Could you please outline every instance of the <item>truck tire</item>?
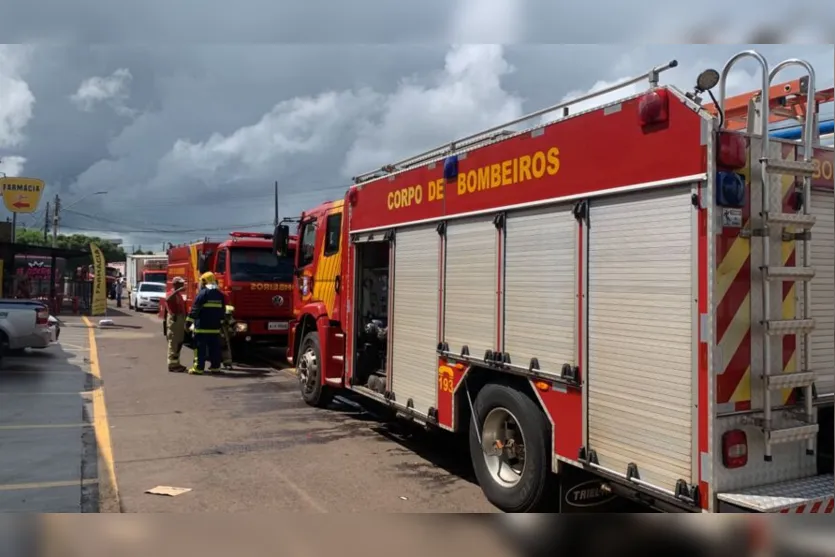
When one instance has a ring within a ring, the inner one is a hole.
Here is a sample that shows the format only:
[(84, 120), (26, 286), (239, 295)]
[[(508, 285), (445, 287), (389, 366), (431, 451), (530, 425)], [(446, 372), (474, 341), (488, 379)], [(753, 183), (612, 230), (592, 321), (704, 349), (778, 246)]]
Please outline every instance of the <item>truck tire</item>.
[(8, 354), (9, 352), (9, 342), (8, 337), (4, 331), (0, 331), (0, 364), (1, 366), (4, 359)]
[[(491, 503), (503, 511), (512, 513), (536, 512), (546, 505), (555, 503), (549, 500), (557, 484), (556, 477), (551, 472), (550, 442), (548, 438), (549, 424), (541, 409), (524, 393), (510, 386), (499, 384), (487, 384), (479, 393), (473, 405), (474, 420), (470, 420), (469, 446), (474, 472), (485, 496)], [(486, 443), (500, 440), (505, 448), (497, 455), (485, 455), (480, 438)], [(512, 449), (522, 443), (522, 463), (510, 457), (521, 454)], [(508, 440), (507, 430), (513, 433)]]
[(323, 409), (329, 405), (333, 397), (333, 390), (322, 384), (322, 361), (319, 337), (318, 332), (310, 332), (303, 338), (296, 370), (298, 375), (301, 394), (304, 401), (309, 405)]

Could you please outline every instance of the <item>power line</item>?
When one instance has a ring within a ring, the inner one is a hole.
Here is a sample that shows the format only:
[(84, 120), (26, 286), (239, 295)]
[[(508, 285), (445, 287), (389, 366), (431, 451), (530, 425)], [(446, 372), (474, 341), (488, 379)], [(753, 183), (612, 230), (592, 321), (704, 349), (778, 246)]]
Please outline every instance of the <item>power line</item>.
[[(186, 233), (195, 233), (225, 231), (240, 229), (267, 227), (271, 226), (271, 221), (258, 222), (241, 224), (230, 224), (222, 226), (195, 228), (169, 229), (170, 230), (158, 229), (126, 228), (119, 229), (99, 227), (95, 228), (65, 225), (61, 228), (72, 230), (107, 232), (126, 234), (140, 234), (142, 233), (164, 235), (174, 235)], [(100, 220), (98, 217), (83, 215), (82, 216), (96, 220)]]

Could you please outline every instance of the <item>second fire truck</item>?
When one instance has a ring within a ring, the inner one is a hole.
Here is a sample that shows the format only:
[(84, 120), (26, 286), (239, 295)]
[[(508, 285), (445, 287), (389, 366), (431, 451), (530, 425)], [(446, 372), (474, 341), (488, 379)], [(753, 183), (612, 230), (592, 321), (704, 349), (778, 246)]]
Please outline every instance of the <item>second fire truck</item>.
[[(359, 177), (342, 200), (326, 203), (301, 215), (288, 360), (296, 368), (304, 401), (323, 407), (341, 390), (352, 390), (420, 424), (467, 434), (474, 472), (487, 498), (503, 511), (518, 512), (559, 507), (562, 512), (621, 511), (639, 506), (665, 512), (833, 513), (833, 387), (835, 383), (835, 214), (832, 148), (820, 147), (817, 132), (817, 104), (832, 99), (832, 90), (816, 93), (812, 67), (794, 59), (771, 67), (759, 53), (749, 50), (731, 59), (722, 71), (705, 70), (690, 93), (657, 84), (664, 65), (619, 86), (650, 81), (643, 93), (518, 132), (517, 124), (569, 106), (565, 103)], [(745, 58), (761, 64), (763, 86), (743, 99), (725, 99), (725, 80), (736, 61)], [(770, 139), (768, 124), (793, 106), (805, 118), (803, 141)], [(773, 76), (787, 66), (799, 66), (809, 74), (797, 83), (772, 86)], [(287, 253), (288, 226), (278, 226), (275, 235), (277, 252)], [(701, 101), (718, 84), (719, 100), (713, 107)]]
[[(189, 244), (169, 247), (168, 253), (167, 281), (170, 289), (173, 277), (180, 276), (186, 281), (185, 296), (188, 308), (199, 290), (199, 276), (206, 271), (213, 272), (229, 304), (234, 307), (235, 328), (232, 340), (239, 350), (249, 343), (264, 343), (284, 345), (287, 339), (288, 323), (292, 316), (292, 285), (293, 277), (294, 241), (290, 239), (289, 250), (285, 256), (276, 258), (273, 248), (272, 235), (252, 232), (231, 232), (228, 239), (217, 241), (207, 239)], [(164, 304), (160, 312), (165, 328), (165, 309)]]

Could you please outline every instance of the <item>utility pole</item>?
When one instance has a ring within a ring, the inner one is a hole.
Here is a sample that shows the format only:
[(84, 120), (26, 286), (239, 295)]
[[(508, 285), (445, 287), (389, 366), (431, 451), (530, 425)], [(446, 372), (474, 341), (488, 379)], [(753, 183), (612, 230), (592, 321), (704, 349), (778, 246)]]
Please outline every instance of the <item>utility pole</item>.
[(60, 198), (57, 193), (54, 200), (52, 225), (52, 247), (57, 249), (57, 241), (59, 220), (60, 202)]
[(279, 214), (278, 191), (278, 181), (275, 181), (274, 188), (274, 227), (279, 224)]
[(45, 245), (48, 240), (49, 223), (50, 213), (50, 204), (51, 203), (47, 202), (45, 210), (43, 230), (43, 241)]

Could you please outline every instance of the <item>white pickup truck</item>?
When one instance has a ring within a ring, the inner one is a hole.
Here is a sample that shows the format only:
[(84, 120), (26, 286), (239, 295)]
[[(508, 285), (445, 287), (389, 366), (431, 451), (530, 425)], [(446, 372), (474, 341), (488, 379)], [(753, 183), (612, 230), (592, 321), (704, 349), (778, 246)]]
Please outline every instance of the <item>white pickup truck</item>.
[(46, 305), (37, 301), (13, 299), (0, 299), (0, 358), (11, 351), (17, 351), (27, 348), (47, 348), (55, 337), (54, 329), (51, 325), (49, 311)]

